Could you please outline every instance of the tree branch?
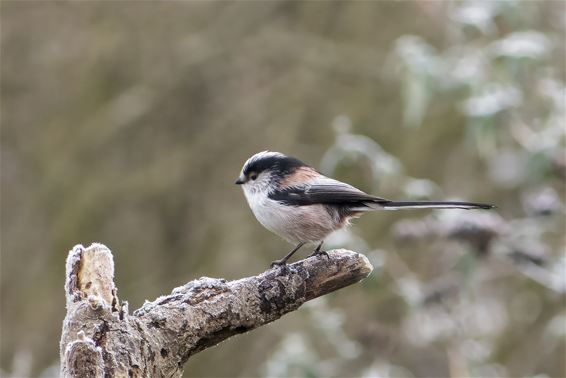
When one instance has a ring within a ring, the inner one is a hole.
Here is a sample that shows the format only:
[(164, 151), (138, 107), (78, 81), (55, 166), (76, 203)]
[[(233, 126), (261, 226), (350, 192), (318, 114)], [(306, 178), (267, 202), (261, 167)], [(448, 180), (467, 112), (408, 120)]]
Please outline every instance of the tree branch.
[(131, 376), (136, 377), (177, 377), (182, 375), (184, 363), (193, 355), (236, 334), (243, 333), (273, 321), (301, 306), (304, 302), (357, 282), (368, 276), (373, 268), (365, 256), (346, 250), (328, 251), (329, 258), (311, 257), (289, 265), (287, 269), (271, 269), (259, 275), (234, 281), (204, 277), (176, 288), (170, 294), (146, 303), (132, 314), (128, 315), (127, 302), (119, 302), (113, 280), (114, 270), (112, 254), (108, 248), (100, 244), (94, 244), (87, 248), (79, 245), (71, 250), (67, 260), (65, 289), (67, 301), (67, 314), (64, 321), (60, 347), (62, 376), (69, 377)]

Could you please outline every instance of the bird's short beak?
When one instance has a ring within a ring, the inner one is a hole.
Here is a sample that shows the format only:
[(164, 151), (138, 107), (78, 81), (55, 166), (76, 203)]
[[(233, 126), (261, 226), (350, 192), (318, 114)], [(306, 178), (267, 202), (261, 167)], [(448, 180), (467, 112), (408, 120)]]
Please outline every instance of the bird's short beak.
[(235, 184), (240, 185), (244, 184), (245, 180), (241, 177), (239, 177), (235, 182)]

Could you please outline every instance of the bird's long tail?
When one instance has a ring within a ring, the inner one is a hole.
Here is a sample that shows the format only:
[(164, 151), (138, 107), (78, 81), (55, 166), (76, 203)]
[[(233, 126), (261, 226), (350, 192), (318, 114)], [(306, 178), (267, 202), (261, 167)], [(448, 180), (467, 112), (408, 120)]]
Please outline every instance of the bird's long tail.
[(451, 201), (387, 201), (375, 204), (379, 206), (383, 209), (389, 210), (412, 209), (491, 209), (495, 207), (494, 205), (478, 203)]

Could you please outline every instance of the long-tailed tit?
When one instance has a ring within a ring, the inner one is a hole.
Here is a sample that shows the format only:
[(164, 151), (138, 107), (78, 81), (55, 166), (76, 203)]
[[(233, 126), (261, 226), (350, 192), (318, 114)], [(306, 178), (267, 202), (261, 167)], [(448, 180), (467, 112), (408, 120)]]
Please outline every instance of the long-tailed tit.
[(316, 243), (317, 246), (312, 255), (327, 254), (321, 250), (324, 239), (333, 232), (347, 226), (352, 218), (358, 217), (365, 212), (379, 210), (416, 209), (428, 208), (447, 209), (492, 209), (494, 205), (465, 202), (435, 201), (393, 201), (367, 194), (351, 185), (326, 177), (298, 159), (276, 152), (264, 151), (254, 155), (246, 161), (235, 183), (242, 186), (247, 201), (256, 218), (263, 226), (296, 246), (283, 259), (274, 261), (272, 265), (285, 265), (288, 259), (306, 243)]

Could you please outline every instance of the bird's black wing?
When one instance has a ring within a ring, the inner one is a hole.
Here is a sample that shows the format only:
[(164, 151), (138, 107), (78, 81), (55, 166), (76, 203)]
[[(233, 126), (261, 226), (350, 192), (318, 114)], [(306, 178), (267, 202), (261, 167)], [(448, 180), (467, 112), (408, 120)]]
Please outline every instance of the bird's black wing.
[(392, 201), (367, 194), (352, 186), (333, 179), (318, 179), (314, 183), (282, 188), (269, 194), (269, 198), (290, 206), (300, 206), (318, 204), (333, 205), (341, 209), (343, 214), (348, 214), (354, 212), (360, 212), (383, 209), (395, 210), (402, 209), (424, 209), (428, 208), (449, 209), (455, 208), (464, 209), (491, 209), (495, 206), (488, 204), (453, 201)]
[(363, 205), (368, 202), (375, 203), (388, 202), (388, 200), (367, 194), (352, 186), (336, 180), (328, 179), (323, 181), (297, 186), (286, 187), (269, 194), (269, 198), (283, 203), (287, 205), (300, 206), (304, 205), (321, 204), (348, 205), (353, 206)]

